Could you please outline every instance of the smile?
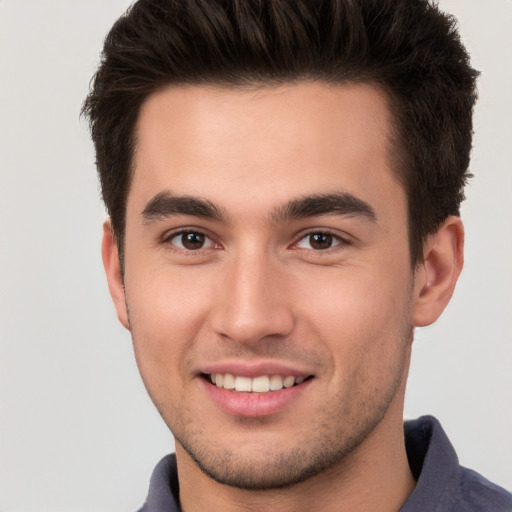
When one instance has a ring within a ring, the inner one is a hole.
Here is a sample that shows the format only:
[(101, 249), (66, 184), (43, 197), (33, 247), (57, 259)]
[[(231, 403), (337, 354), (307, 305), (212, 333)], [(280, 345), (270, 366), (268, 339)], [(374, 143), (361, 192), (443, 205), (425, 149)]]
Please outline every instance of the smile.
[[(307, 392), (316, 376), (278, 364), (271, 363), (255, 365), (245, 365), (241, 363), (228, 365), (224, 363), (200, 373), (202, 387), (207, 394), (223, 411), (231, 416), (251, 418), (266, 417), (282, 412)], [(227, 365), (233, 367), (228, 369)]]
[(227, 373), (225, 374), (219, 373), (209, 375), (209, 379), (216, 387), (239, 392), (266, 393), (270, 391), (277, 391), (293, 387), (302, 383), (309, 377), (297, 376), (264, 375), (253, 378), (244, 376), (237, 376)]

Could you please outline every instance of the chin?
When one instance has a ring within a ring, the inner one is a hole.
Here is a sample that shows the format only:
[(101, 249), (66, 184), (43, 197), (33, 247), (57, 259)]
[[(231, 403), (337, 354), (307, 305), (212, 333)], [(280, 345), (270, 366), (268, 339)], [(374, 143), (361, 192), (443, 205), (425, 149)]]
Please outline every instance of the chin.
[(360, 431), (357, 437), (342, 435), (338, 440), (336, 450), (321, 433), (305, 442), (296, 441), (295, 446), (283, 450), (282, 443), (264, 449), (261, 442), (252, 449), (240, 449), (218, 445), (216, 449), (211, 449), (212, 443), (208, 445), (190, 438), (185, 442), (176, 437), (176, 441), (204, 474), (218, 483), (243, 490), (266, 490), (287, 488), (301, 483), (320, 474), (341, 468), (352, 453), (372, 430), (371, 427), (364, 431)]

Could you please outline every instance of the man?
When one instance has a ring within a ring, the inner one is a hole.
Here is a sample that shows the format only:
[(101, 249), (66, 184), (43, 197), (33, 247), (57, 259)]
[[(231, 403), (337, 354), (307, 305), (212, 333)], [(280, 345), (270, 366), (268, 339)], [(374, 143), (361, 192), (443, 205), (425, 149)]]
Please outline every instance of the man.
[(403, 403), (414, 328), (434, 323), (449, 301), (463, 264), (463, 227), (458, 214), (469, 162), (476, 73), (471, 67), (451, 20), (423, 1), (342, 0), (310, 1), (140, 0), (115, 24), (106, 40), (103, 59), (84, 109), (91, 122), (103, 195), (111, 219), (104, 225), (103, 260), (119, 320), (131, 332), (137, 362), (147, 390), (176, 439), (176, 456), (166, 457), (155, 469), (144, 511), (169, 510), (415, 510), (512, 510), (512, 495), (461, 466), (438, 421), (429, 417), (403, 425)]

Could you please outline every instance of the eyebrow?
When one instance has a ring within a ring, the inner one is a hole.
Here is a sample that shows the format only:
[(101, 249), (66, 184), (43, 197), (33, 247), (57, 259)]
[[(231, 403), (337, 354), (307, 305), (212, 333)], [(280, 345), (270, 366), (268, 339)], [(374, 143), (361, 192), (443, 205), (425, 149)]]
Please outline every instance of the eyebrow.
[(149, 223), (155, 220), (160, 220), (175, 215), (187, 215), (220, 221), (225, 220), (225, 216), (219, 208), (207, 200), (190, 196), (177, 196), (172, 194), (168, 189), (155, 195), (146, 205), (144, 209), (141, 213), (145, 223)]
[(370, 204), (347, 192), (339, 192), (341, 193), (323, 194), (307, 196), (291, 201), (286, 205), (275, 210), (271, 218), (276, 222), (284, 222), (288, 220), (305, 218), (331, 214), (353, 216), (360, 216), (364, 217), (372, 222), (376, 222), (377, 218), (375, 211)]
[[(337, 215), (362, 216), (373, 222), (376, 222), (376, 214), (374, 209), (366, 202), (347, 192), (327, 194), (321, 194), (306, 196), (290, 201), (284, 206), (276, 208), (271, 215), (271, 219), (277, 223), (283, 223), (290, 220), (333, 214)], [(208, 200), (190, 196), (175, 196), (168, 189), (155, 195), (146, 205), (141, 214), (145, 223), (150, 223), (155, 220), (160, 220), (175, 215), (187, 215), (224, 222), (227, 217), (220, 208)]]

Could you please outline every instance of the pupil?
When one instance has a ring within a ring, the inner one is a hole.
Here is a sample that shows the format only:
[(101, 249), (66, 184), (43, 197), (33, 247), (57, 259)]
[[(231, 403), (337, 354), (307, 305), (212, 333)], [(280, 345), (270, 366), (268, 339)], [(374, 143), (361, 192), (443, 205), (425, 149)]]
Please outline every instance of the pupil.
[(204, 235), (197, 233), (186, 233), (182, 235), (182, 243), (185, 248), (190, 249), (198, 249), (202, 247), (204, 243)]
[(310, 236), (310, 242), (311, 246), (315, 249), (327, 249), (331, 247), (332, 243), (332, 235), (328, 234), (317, 233)]

